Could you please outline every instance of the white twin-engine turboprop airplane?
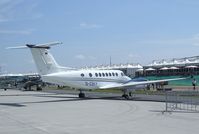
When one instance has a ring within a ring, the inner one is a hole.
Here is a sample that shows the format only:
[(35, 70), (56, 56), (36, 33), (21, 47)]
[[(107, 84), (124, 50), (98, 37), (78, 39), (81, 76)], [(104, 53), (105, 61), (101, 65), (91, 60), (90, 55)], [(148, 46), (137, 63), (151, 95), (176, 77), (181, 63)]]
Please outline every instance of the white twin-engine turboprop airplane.
[(43, 81), (60, 85), (63, 85), (75, 88), (80, 90), (79, 97), (84, 99), (85, 95), (82, 90), (106, 89), (114, 88), (118, 88), (120, 89), (125, 93), (121, 96), (127, 99), (129, 98), (127, 91), (128, 92), (137, 89), (141, 89), (146, 88), (147, 84), (164, 82), (178, 80), (187, 79), (185, 78), (178, 78), (172, 79), (156, 80), (152, 81), (140, 80), (136, 80), (136, 81), (127, 76), (125, 76), (123, 72), (119, 70), (110, 70), (88, 69), (85, 70), (81, 69), (76, 69), (64, 67), (59, 66), (53, 57), (49, 52), (50, 47), (54, 45), (63, 44), (59, 42), (54, 42), (50, 43), (33, 45), (27, 44), (26, 46), (14, 47), (9, 47), (12, 48), (30, 48), (33, 57), (38, 70), (39, 75), (40, 74)]

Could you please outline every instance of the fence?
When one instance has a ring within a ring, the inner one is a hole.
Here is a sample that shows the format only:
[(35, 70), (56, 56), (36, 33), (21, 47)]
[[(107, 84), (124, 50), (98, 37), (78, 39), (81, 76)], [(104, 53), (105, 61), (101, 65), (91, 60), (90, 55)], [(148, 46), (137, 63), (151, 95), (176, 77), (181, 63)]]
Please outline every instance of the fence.
[(167, 112), (178, 111), (176, 110), (181, 111), (186, 111), (195, 112), (199, 112), (199, 91), (169, 91), (165, 92), (165, 111), (163, 112)]

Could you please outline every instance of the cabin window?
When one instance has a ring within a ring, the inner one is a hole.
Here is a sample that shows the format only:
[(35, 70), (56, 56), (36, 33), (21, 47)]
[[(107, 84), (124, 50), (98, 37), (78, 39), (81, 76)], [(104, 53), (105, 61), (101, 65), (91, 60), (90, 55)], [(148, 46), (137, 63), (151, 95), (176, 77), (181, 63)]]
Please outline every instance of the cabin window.
[(85, 74), (81, 73), (81, 77), (84, 77), (84, 75)]
[(109, 76), (111, 76), (111, 73), (109, 73)]
[(95, 73), (95, 76), (98, 77), (98, 73)]
[(118, 76), (118, 73), (115, 73), (116, 76)]
[(105, 73), (107, 77), (108, 77), (108, 73)]
[(105, 75), (106, 74), (102, 73), (102, 76), (105, 77)]
[(93, 74), (89, 73), (89, 76), (92, 77), (92, 75)]
[(115, 75), (112, 71), (112, 76), (116, 76)]
[(101, 77), (101, 73), (99, 73), (99, 77)]

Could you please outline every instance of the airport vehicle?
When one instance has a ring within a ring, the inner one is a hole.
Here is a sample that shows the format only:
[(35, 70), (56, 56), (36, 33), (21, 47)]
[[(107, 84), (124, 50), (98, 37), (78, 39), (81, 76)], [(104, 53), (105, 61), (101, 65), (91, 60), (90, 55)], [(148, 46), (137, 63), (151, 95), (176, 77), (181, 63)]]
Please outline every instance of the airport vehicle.
[(84, 98), (85, 97), (84, 90), (106, 89), (117, 88), (121, 89), (122, 90), (124, 94), (121, 96), (127, 99), (129, 98), (129, 96), (128, 92), (129, 92), (136, 89), (141, 89), (145, 88), (148, 84), (164, 82), (169, 81), (187, 79), (185, 78), (177, 78), (173, 79), (155, 80), (151, 81), (141, 80), (137, 81), (132, 79), (124, 74), (122, 71), (118, 70), (110, 70), (82, 69), (76, 69), (67, 67), (63, 67), (59, 65), (58, 65), (53, 56), (49, 53), (49, 49), (54, 45), (63, 44), (59, 42), (52, 42), (50, 43), (33, 45), (31, 44), (26, 44), (26, 46), (14, 47), (9, 47), (12, 48), (30, 48), (31, 52), (37, 68), (39, 74), (44, 82), (47, 82), (60, 85), (64, 85), (75, 88), (80, 90), (79, 96), (80, 98)]

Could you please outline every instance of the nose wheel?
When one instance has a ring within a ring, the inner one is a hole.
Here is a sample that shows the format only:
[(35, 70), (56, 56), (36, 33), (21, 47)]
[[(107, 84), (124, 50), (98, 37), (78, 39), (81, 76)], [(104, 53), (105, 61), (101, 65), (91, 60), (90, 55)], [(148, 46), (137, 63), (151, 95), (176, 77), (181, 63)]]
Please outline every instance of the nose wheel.
[(85, 98), (85, 93), (83, 93), (80, 89), (79, 98)]

